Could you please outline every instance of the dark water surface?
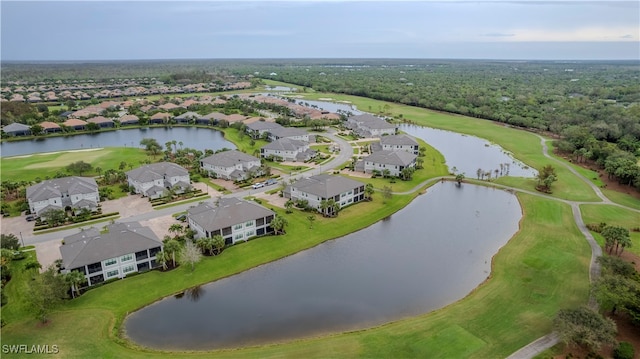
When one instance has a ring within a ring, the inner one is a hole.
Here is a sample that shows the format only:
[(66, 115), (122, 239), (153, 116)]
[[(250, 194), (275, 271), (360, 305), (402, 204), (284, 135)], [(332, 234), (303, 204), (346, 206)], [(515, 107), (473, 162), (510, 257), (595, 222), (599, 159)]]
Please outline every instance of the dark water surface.
[(178, 143), (183, 141), (183, 146), (203, 151), (207, 149), (217, 150), (225, 147), (232, 149), (237, 148), (234, 144), (224, 138), (222, 132), (211, 129), (191, 127), (176, 127), (168, 128), (161, 127), (157, 128), (123, 129), (113, 131), (101, 132), (93, 134), (82, 134), (58, 137), (51, 137), (39, 139), (8, 142), (0, 143), (0, 152), (2, 157), (30, 154), (34, 153), (105, 147), (140, 147), (140, 141), (144, 138), (154, 138), (164, 148), (166, 142), (174, 140)]
[(406, 207), (389, 218), (357, 232), (285, 258), (228, 278), (201, 286), (196, 291), (188, 291), (181, 298), (167, 297), (130, 315), (125, 321), (126, 334), (137, 344), (160, 349), (208, 349), (268, 343), (368, 327), (434, 310), (463, 298), (489, 276), (492, 256), (516, 233), (522, 210), (515, 196), (505, 191), (466, 184), (459, 187), (449, 182), (435, 185)]

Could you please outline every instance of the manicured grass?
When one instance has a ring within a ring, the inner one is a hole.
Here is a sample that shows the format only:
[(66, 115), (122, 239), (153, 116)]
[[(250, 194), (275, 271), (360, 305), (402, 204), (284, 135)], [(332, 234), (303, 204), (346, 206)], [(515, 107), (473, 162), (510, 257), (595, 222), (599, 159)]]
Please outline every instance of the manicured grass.
[[(67, 174), (65, 167), (69, 164), (81, 160), (92, 165), (94, 170), (87, 173), (83, 173), (83, 176), (95, 176), (99, 174), (95, 171), (96, 166), (102, 169), (102, 173), (109, 169), (117, 169), (122, 161), (135, 167), (139, 167), (141, 161), (151, 158), (141, 149), (135, 148), (113, 147), (80, 152), (74, 151), (63, 151), (54, 153), (36, 154), (24, 156), (18, 156), (3, 158), (0, 162), (0, 167), (3, 179), (10, 179), (13, 181), (32, 181), (39, 177), (42, 181), (47, 177), (53, 178), (58, 171)], [(125, 170), (129, 171), (129, 166)]]
[(633, 208), (640, 210), (640, 199), (636, 198), (620, 192), (612, 190), (606, 189), (601, 190), (605, 195), (607, 197), (614, 202), (628, 207)]
[[(583, 220), (586, 224), (592, 223), (594, 224), (598, 224), (603, 222), (612, 225), (621, 226), (630, 229), (636, 227), (640, 227), (640, 213), (628, 210), (617, 206), (609, 205), (600, 205), (584, 204), (580, 206), (582, 214)], [(630, 236), (633, 246), (624, 250), (640, 255), (640, 232), (635, 232), (631, 231)], [(603, 237), (596, 233), (592, 232), (598, 243), (602, 246), (604, 245), (604, 241)]]
[(242, 136), (240, 133), (242, 132), (237, 129), (228, 127), (230, 128), (215, 128), (219, 130), (224, 133), (224, 137), (236, 145), (238, 150), (242, 152), (246, 153), (250, 155), (254, 155), (260, 152), (261, 147), (268, 143), (267, 141), (260, 139), (255, 140), (252, 146), (250, 142), (251, 140), (249, 136), (243, 133)]
[[(552, 317), (559, 308), (575, 306), (585, 303), (588, 292), (588, 266), (590, 250), (573, 223), (570, 208), (564, 204), (527, 195), (518, 195), (526, 214), (521, 223), (521, 230), (494, 258), (492, 278), (466, 298), (442, 310), (371, 329), (279, 345), (215, 352), (216, 357), (425, 357), (427, 352), (429, 357), (503, 357), (550, 330)], [(80, 358), (96, 356), (126, 358), (171, 357), (176, 353), (150, 352), (125, 343), (116, 337), (124, 315), (161, 297), (179, 292), (185, 288), (238, 272), (314, 245), (329, 237), (338, 236), (371, 223), (393, 212), (410, 201), (413, 196), (395, 196), (384, 206), (377, 193), (373, 202), (363, 203), (346, 208), (337, 219), (317, 218), (314, 231), (309, 231), (305, 213), (284, 214), (290, 222), (287, 235), (263, 238), (229, 248), (220, 257), (208, 258), (197, 264), (194, 273), (182, 267), (167, 273), (155, 271), (118, 281), (86, 293), (81, 297), (66, 304), (62, 311), (53, 315), (50, 325), (41, 327), (22, 309), (7, 305), (2, 314), (9, 323), (3, 330), (3, 344), (30, 343), (58, 343), (66, 358)], [(211, 353), (181, 353), (180, 356), (210, 356)]]
[(331, 152), (329, 150), (329, 145), (311, 145), (310, 148), (319, 152), (327, 154), (331, 154)]

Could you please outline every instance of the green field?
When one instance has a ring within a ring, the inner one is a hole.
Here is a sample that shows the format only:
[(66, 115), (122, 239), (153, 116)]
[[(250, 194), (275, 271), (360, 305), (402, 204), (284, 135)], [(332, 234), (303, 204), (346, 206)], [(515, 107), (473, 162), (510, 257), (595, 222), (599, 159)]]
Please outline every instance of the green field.
[[(640, 227), (640, 212), (636, 212), (612, 205), (600, 205), (584, 204), (580, 206), (582, 214), (583, 220), (586, 224), (598, 224), (603, 222), (609, 225), (621, 226), (628, 229)], [(633, 247), (624, 250), (640, 255), (640, 232), (636, 232), (630, 231), (630, 235)], [(600, 245), (604, 247), (604, 239), (598, 234), (592, 232)]]
[[(13, 181), (32, 181), (38, 178), (45, 180), (48, 177), (53, 178), (57, 172), (67, 173), (64, 167), (71, 163), (79, 161), (83, 161), (92, 165), (94, 170), (88, 173), (83, 173), (83, 176), (95, 176), (99, 174), (94, 169), (100, 167), (103, 172), (109, 169), (118, 169), (119, 165), (123, 161), (136, 167), (140, 166), (141, 162), (149, 158), (144, 150), (136, 148), (112, 147), (106, 148), (86, 150), (66, 151), (1, 158), (0, 167), (3, 179), (9, 179)], [(130, 170), (128, 166), (125, 170)]]

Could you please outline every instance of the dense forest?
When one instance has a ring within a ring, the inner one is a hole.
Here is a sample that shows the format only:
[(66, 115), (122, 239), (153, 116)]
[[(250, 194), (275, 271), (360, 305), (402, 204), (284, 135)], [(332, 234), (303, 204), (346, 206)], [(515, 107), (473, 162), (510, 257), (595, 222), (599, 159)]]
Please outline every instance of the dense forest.
[(186, 83), (190, 81), (217, 81), (234, 75), (243, 78), (250, 76), (296, 84), (306, 89), (355, 95), (492, 120), (530, 129), (552, 132), (564, 138), (558, 144), (559, 149), (574, 156), (576, 161), (592, 160), (622, 182), (640, 188), (640, 170), (637, 159), (640, 155), (640, 61), (496, 61), (393, 59), (287, 59), (228, 60), (192, 60), (62, 63), (2, 63), (2, 87), (12, 81), (34, 84), (65, 79), (83, 80), (90, 79), (98, 80), (153, 77), (168, 83)]

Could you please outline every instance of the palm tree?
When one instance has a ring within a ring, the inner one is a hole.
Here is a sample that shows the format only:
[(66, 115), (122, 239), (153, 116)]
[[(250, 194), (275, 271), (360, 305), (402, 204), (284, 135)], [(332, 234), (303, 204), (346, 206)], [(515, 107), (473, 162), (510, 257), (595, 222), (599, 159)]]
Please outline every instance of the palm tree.
[(313, 229), (313, 223), (314, 223), (316, 219), (315, 215), (312, 214), (307, 216), (307, 220), (309, 221), (309, 229)]
[(178, 224), (173, 224), (168, 228), (168, 232), (174, 234), (174, 239), (178, 240), (179, 239), (182, 237), (180, 236), (183, 232), (184, 231), (184, 227), (182, 225)]
[(177, 266), (176, 265), (176, 254), (178, 254), (181, 250), (181, 246), (179, 242), (173, 239), (168, 239), (164, 244), (163, 251), (167, 252), (167, 255), (169, 255), (172, 261), (173, 267)]
[(321, 212), (323, 216), (327, 216), (328, 215), (327, 211), (329, 207), (330, 206), (328, 201), (323, 199), (322, 201), (321, 199), (320, 205), (319, 207)]
[(288, 222), (284, 217), (277, 215), (273, 218), (273, 219), (270, 224), (274, 231), (274, 234), (278, 235), (279, 234), (283, 234), (285, 233), (284, 229)]
[(216, 255), (220, 254), (226, 245), (224, 238), (220, 235), (214, 235), (212, 238), (213, 245), (213, 249), (215, 249), (216, 253)]
[(294, 203), (290, 198), (285, 204), (286, 213), (289, 214), (293, 212), (292, 207), (293, 209)]
[(85, 282), (86, 282), (86, 278), (84, 274), (78, 271), (75, 271), (75, 270), (68, 273), (64, 276), (65, 281), (71, 286), (72, 297), (75, 298), (75, 293), (76, 293), (80, 294), (79, 289), (79, 285), (80, 285)]
[(477, 178), (480, 180), (482, 176), (482, 180), (484, 177), (484, 171), (480, 168), (478, 168), (476, 172), (477, 176)]
[(372, 200), (372, 196), (374, 192), (374, 188), (372, 184), (371, 183), (367, 183), (365, 187), (365, 194), (368, 201)]
[(382, 174), (383, 178), (387, 178), (390, 177), (390, 170), (388, 169), (384, 169), (382, 172)]
[(166, 271), (168, 267), (167, 266), (168, 259), (167, 252), (161, 251), (156, 253), (156, 263), (162, 266), (162, 269)]
[(214, 244), (212, 238), (208, 237), (201, 237), (203, 238), (199, 238), (196, 242), (197, 247), (200, 248), (203, 253), (205, 253), (208, 251), (211, 256), (213, 254), (213, 250)]

